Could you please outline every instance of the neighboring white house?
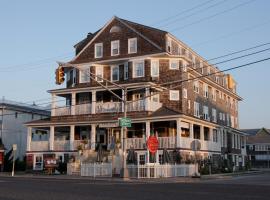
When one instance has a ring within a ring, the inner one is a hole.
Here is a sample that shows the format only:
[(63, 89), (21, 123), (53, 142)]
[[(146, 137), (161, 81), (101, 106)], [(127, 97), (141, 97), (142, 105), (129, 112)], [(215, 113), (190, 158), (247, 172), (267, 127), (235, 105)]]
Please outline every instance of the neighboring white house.
[(0, 100), (0, 139), (1, 137), (6, 151), (8, 151), (11, 149), (13, 144), (17, 144), (17, 148), (16, 157), (22, 159), (26, 152), (27, 129), (24, 124), (25, 123), (34, 120), (47, 118), (51, 113), (45, 109), (47, 108), (34, 105), (30, 105), (17, 102), (3, 99)]

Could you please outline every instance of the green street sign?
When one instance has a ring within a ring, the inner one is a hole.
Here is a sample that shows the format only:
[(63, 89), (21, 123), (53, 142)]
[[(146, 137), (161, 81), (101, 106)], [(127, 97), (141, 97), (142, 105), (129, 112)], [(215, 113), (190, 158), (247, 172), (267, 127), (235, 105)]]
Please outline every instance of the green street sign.
[(131, 119), (129, 118), (120, 118), (120, 127), (131, 127)]

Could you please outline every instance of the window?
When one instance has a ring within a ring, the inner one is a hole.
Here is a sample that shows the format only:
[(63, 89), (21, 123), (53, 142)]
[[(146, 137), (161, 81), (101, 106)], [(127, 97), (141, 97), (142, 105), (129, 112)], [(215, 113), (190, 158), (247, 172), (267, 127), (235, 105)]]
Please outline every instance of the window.
[(233, 127), (235, 127), (234, 120), (234, 116), (231, 116), (231, 127), (235, 128)]
[(214, 88), (212, 91), (212, 97), (213, 101), (216, 101), (216, 92), (217, 92)]
[(117, 65), (113, 66), (111, 68), (111, 80), (114, 81), (119, 81), (119, 66)]
[(18, 112), (15, 112), (15, 118), (18, 118)]
[(187, 89), (185, 88), (183, 88), (183, 98), (186, 98), (187, 100)]
[(183, 61), (182, 64), (182, 68), (183, 72), (187, 72), (187, 63)]
[(227, 126), (230, 126), (230, 116), (227, 112)]
[(215, 79), (216, 83), (219, 83), (219, 77), (217, 76), (215, 76)]
[(34, 166), (35, 170), (42, 170), (43, 168), (43, 159), (42, 155), (35, 155), (35, 159)]
[(151, 93), (151, 101), (158, 103), (159, 101), (159, 94), (157, 94)]
[(103, 78), (102, 80), (103, 76), (103, 66), (96, 66), (96, 80), (99, 82), (103, 82)]
[(151, 76), (154, 77), (158, 77), (159, 75), (159, 60), (151, 60)]
[(194, 92), (199, 93), (199, 82), (198, 81), (194, 81), (193, 86)]
[(194, 116), (199, 117), (200, 117), (199, 110), (200, 104), (198, 102), (194, 102)]
[(206, 84), (204, 84), (204, 97), (208, 98), (208, 85)]
[(136, 53), (137, 53), (137, 38), (131, 38), (129, 39), (128, 40), (128, 52), (129, 54)]
[(119, 46), (120, 48), (119, 40), (115, 40), (117, 41), (111, 41), (111, 56), (115, 56), (119, 55)]
[(129, 76), (129, 68), (128, 63), (125, 63), (124, 66), (124, 80), (127, 80)]
[(188, 100), (188, 109), (191, 109), (191, 102), (192, 101)]
[(140, 156), (139, 154), (139, 163), (140, 165), (144, 165), (145, 163), (145, 155), (141, 154)]
[(216, 109), (212, 108), (212, 120), (213, 122), (217, 122)]
[(95, 46), (95, 58), (101, 58), (103, 55), (103, 43), (96, 43)]
[(218, 134), (216, 129), (213, 129), (213, 142), (216, 142), (217, 144), (218, 140)]
[(209, 110), (207, 106), (203, 106), (203, 119), (205, 120), (209, 120)]
[(133, 64), (134, 64), (133, 67), (133, 77), (135, 78), (140, 77), (144, 77), (144, 60), (140, 60), (138, 61), (134, 61)]
[(219, 116), (221, 122), (223, 118), (222, 117), (222, 113), (220, 111)]
[(170, 60), (170, 65), (169, 69), (175, 70), (179, 69), (179, 61), (177, 60)]
[(179, 99), (179, 90), (170, 90), (170, 100), (173, 101), (178, 101)]
[(90, 68), (86, 68), (88, 69), (84, 69), (80, 70), (80, 83), (83, 83), (90, 82)]

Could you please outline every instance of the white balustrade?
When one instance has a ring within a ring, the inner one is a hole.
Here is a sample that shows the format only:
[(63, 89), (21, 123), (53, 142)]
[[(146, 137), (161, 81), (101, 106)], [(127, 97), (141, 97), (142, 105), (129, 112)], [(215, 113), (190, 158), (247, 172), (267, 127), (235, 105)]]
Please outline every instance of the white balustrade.
[(81, 103), (83, 104), (75, 105), (75, 115), (90, 114), (91, 114), (91, 104), (87, 103)]
[(56, 107), (55, 110), (55, 116), (61, 116), (70, 115), (71, 113), (71, 108), (69, 107)]
[(134, 148), (135, 149), (144, 149), (146, 148), (145, 139), (143, 138), (127, 138), (126, 141), (125, 146), (126, 144), (126, 149)]
[(74, 149), (77, 150), (80, 145), (83, 149), (90, 149), (91, 147), (91, 141), (89, 140), (74, 140), (73, 145), (74, 143)]
[(69, 151), (70, 149), (70, 141), (68, 140), (55, 140), (54, 143), (54, 150), (57, 151)]
[(128, 112), (133, 111), (144, 111), (145, 109), (145, 101), (143, 100), (137, 100), (139, 101), (135, 101), (127, 102), (127, 110)]
[(176, 146), (176, 137), (158, 137), (159, 144), (159, 148), (175, 148)]
[(96, 113), (106, 113), (117, 112), (121, 112), (122, 107), (122, 103), (120, 102), (107, 102), (101, 103), (103, 102), (97, 102), (96, 105)]
[(30, 150), (33, 151), (48, 151), (49, 149), (49, 141), (32, 141), (31, 143)]

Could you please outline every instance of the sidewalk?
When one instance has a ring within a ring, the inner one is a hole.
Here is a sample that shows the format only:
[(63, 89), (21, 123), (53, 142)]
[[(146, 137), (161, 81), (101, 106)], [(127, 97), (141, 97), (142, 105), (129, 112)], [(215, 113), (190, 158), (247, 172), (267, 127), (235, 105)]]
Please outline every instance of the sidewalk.
[(250, 175), (255, 174), (259, 174), (264, 173), (263, 171), (255, 170), (251, 171), (245, 171), (239, 172), (227, 173), (217, 174), (207, 175), (203, 175), (202, 174), (201, 179), (205, 180), (210, 179), (224, 179), (233, 177), (237, 176)]

